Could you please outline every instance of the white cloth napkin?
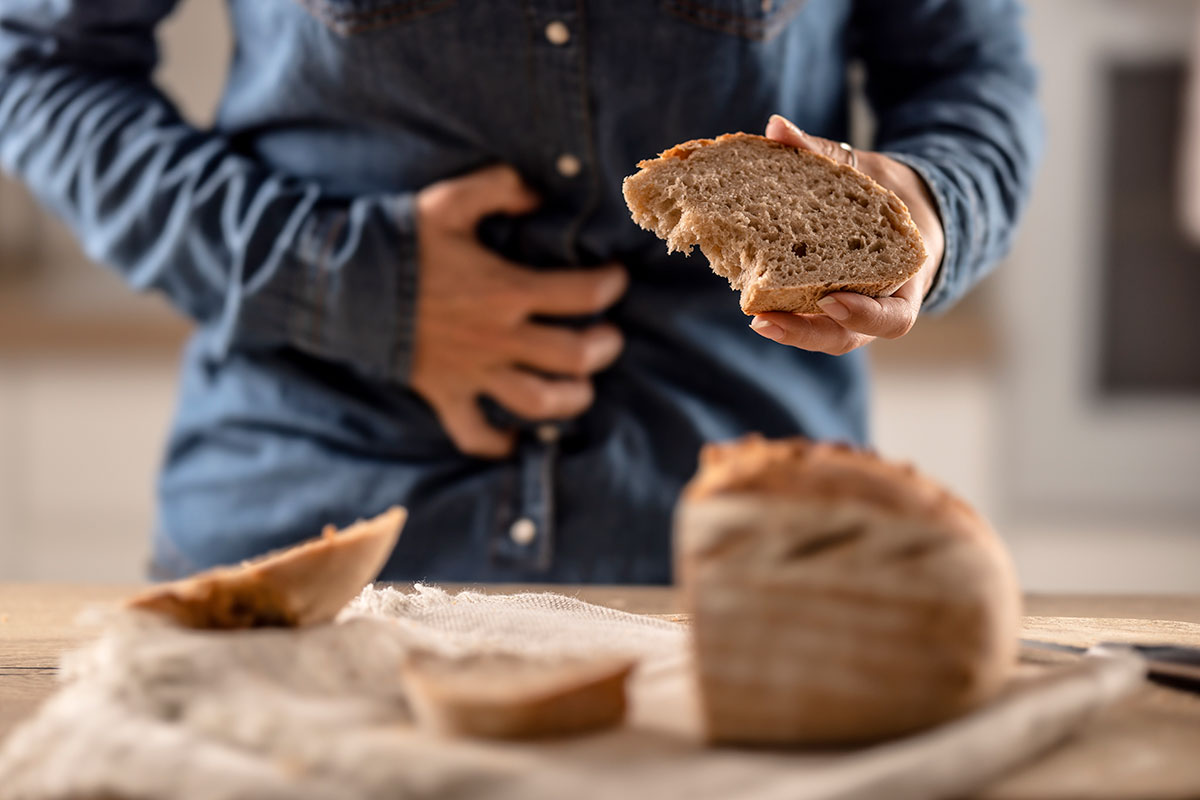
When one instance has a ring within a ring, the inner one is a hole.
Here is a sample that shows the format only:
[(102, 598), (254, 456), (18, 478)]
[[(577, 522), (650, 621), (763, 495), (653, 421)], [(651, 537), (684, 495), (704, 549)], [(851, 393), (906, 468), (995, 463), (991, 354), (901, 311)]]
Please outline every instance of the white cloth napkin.
[[(207, 632), (177, 628), (143, 615), (109, 611), (99, 640), (63, 658), (62, 688), (0, 748), (0, 797), (4, 800), (62, 800), (81, 797), (170, 800), (363, 800), (403, 798), (578, 799), (636, 796), (696, 800), (947, 798), (962, 796), (1056, 743), (1103, 706), (1134, 689), (1141, 681), (1144, 665), (1133, 657), (1095, 658), (1067, 668), (1029, 668), (999, 701), (963, 719), (887, 745), (852, 751), (815, 753), (707, 748), (699, 741), (687, 628), (671, 622), (608, 609), (556, 594), (489, 595), (419, 586), (410, 592), (369, 587), (331, 624), (304, 629)], [(412, 727), (397, 665), (414, 646), (451, 655), (496, 652), (548, 655), (624, 654), (637, 657), (628, 725), (608, 732), (567, 740), (525, 743), (489, 743), (438, 738)]]

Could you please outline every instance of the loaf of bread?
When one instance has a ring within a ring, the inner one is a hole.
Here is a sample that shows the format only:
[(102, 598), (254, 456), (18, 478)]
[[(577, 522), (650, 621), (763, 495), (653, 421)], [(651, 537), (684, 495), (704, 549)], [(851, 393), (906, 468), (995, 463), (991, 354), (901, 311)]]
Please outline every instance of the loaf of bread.
[(309, 625), (331, 620), (382, 569), (395, 546), (406, 518), (406, 509), (397, 506), (374, 518), (359, 522), (341, 531), (329, 525), (319, 538), (235, 566), (215, 568), (178, 581), (158, 585), (128, 600), (127, 607), (160, 614), (185, 627), (208, 629), (234, 629), (260, 627)]
[(488, 738), (529, 738), (578, 734), (614, 726), (622, 720), (626, 709), (626, 680), (635, 664), (630, 659), (601, 656), (591, 659), (546, 659), (501, 655), (482, 655), (456, 659), (421, 653), (411, 655), (402, 668), (409, 701), (419, 724), (444, 734)]
[(741, 292), (741, 309), (750, 315), (773, 311), (819, 314), (818, 299), (833, 291), (850, 291), (878, 297), (891, 294), (918, 272), (926, 258), (925, 247), (903, 201), (860, 171), (819, 155), (755, 135), (737, 133), (683, 143), (639, 165), (639, 171), (623, 181), (623, 192), (634, 221), (666, 241), (669, 250), (688, 253), (697, 244), (716, 273), (728, 279), (732, 288)]
[(798, 439), (774, 441), (751, 437), (704, 449), (699, 470), (682, 495), (676, 518), (676, 567), (687, 610), (693, 614), (699, 688), (708, 736), (721, 742), (840, 745), (885, 739), (930, 726), (979, 706), (1000, 691), (1015, 664), (1021, 598), (1006, 551), (982, 518), (963, 502), (910, 467), (886, 462), (867, 452)]

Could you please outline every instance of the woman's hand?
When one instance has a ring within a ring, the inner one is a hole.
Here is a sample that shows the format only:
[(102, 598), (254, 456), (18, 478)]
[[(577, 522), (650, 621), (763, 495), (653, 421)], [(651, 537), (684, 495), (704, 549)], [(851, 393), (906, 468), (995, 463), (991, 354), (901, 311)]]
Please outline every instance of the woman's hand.
[(625, 268), (617, 264), (585, 269), (536, 271), (505, 260), (475, 239), (479, 220), (493, 213), (520, 215), (532, 211), (540, 201), (510, 166), (495, 166), (430, 185), (417, 194), (418, 257), (419, 267), (416, 330), (411, 385), (432, 406), (449, 436), (464, 454), (495, 459), (513, 451), (514, 433), (493, 428), (476, 402), (481, 394), (490, 396), (507, 410), (530, 420), (568, 419), (583, 413), (593, 402), (592, 376), (617, 359), (624, 341), (615, 326), (601, 322), (579, 330), (539, 322), (538, 317), (598, 314), (616, 303), (629, 283)]
[[(794, 314), (786, 312), (772, 312), (756, 315), (750, 327), (764, 337), (801, 349), (840, 355), (862, 346), (879, 337), (893, 339), (905, 335), (915, 323), (923, 300), (933, 283), (944, 252), (944, 232), (932, 197), (922, 178), (909, 167), (880, 153), (856, 150), (858, 169), (895, 193), (906, 205), (924, 241), (928, 257), (917, 274), (889, 297), (875, 298), (848, 292), (834, 292), (818, 301), (824, 314)], [(827, 156), (842, 163), (850, 163), (853, 157), (835, 142), (806, 134), (781, 116), (773, 115), (766, 129), (767, 138)]]

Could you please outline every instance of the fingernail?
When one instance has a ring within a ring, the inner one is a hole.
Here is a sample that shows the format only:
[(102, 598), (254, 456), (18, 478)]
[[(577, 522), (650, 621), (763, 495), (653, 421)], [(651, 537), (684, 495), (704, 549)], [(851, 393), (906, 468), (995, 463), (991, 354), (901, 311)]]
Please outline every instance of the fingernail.
[(800, 129), (792, 122), (786, 118), (778, 114), (774, 114), (770, 116), (772, 120), (777, 120), (786, 127), (789, 131), (795, 135), (802, 137), (806, 136), (805, 132)]
[(750, 328), (766, 338), (778, 341), (784, 334), (784, 330), (780, 327), (760, 317), (756, 317), (750, 324)]
[(844, 305), (834, 298), (830, 297), (825, 297), (818, 300), (817, 304), (825, 314), (836, 320), (846, 320), (850, 315), (850, 310)]
[(788, 129), (795, 134), (804, 138), (807, 134), (791, 121), (785, 118), (780, 117)]

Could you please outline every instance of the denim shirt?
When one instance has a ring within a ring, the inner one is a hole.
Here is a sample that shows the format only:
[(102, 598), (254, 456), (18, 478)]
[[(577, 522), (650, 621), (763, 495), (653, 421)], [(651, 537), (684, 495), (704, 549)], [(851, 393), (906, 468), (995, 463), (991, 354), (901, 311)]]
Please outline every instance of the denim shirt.
[[(134, 289), (160, 291), (198, 326), (183, 358), (179, 404), (159, 483), (154, 573), (166, 577), (245, 558), (400, 503), (411, 517), (383, 577), (475, 581), (668, 582), (672, 508), (703, 443), (752, 432), (865, 442), (866, 378), (863, 353), (834, 357), (783, 347), (750, 331), (726, 282), (710, 272), (702, 256), (668, 256), (663, 243), (630, 222), (620, 183), (639, 161), (684, 140), (737, 130), (761, 131), (771, 113), (781, 113), (812, 133), (843, 140), (847, 131), (847, 63), (861, 61), (877, 122), (875, 146), (915, 168), (932, 190), (946, 231), (946, 255), (925, 309), (938, 310), (958, 298), (1005, 253), (1030, 182), (1040, 138), (1032, 69), (1016, 0), (230, 0), (236, 45), (217, 121), (210, 131), (189, 125), (154, 83), (156, 28), (177, 0), (5, 0), (0, 7), (0, 160), (73, 229), (92, 258), (120, 272)], [(581, 269), (614, 259), (627, 265), (633, 279), (626, 297), (604, 316), (623, 331), (627, 347), (615, 365), (596, 376), (594, 407), (567, 425), (524, 424), (515, 455), (495, 462), (458, 454), (427, 404), (408, 387), (418, 283), (413, 193), (431, 182), (500, 162), (514, 165), (545, 202), (524, 218), (490, 218), (479, 233), (489, 246), (535, 269)], [(574, 156), (581, 170), (559, 168), (563, 155)]]

